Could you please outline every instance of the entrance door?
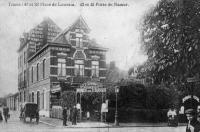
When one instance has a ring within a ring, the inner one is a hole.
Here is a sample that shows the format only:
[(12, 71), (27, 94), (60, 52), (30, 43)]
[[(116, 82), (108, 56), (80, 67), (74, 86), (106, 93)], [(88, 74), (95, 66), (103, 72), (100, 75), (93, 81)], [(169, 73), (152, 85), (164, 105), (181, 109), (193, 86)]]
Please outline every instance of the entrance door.
[[(100, 114), (101, 106), (101, 93), (84, 93), (81, 97), (82, 114), (82, 118), (83, 120), (96, 121), (100, 121), (101, 117), (100, 119), (101, 113)], [(87, 114), (89, 111), (89, 118), (87, 118)]]

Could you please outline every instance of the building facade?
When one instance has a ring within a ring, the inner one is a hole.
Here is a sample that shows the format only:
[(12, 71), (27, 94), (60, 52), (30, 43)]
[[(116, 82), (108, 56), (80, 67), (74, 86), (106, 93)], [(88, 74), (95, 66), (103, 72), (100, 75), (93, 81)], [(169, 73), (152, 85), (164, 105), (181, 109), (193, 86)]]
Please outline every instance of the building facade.
[(38, 104), (40, 109), (40, 115), (50, 116), (50, 111), (53, 106), (61, 106), (61, 92), (68, 89), (74, 89), (79, 88), (80, 85), (95, 78), (99, 82), (104, 83), (106, 79), (106, 59), (105, 55), (108, 49), (102, 47), (94, 41), (89, 38), (89, 34), (90, 30), (84, 19), (80, 16), (73, 24), (62, 31), (53, 21), (49, 18), (44, 19), (39, 25), (32, 29), (29, 33), (25, 33), (20, 40), (21, 43), (18, 51), (19, 55), (18, 74), (19, 103), (28, 102), (34, 102)]
[(10, 110), (19, 110), (19, 94), (17, 93), (13, 94), (9, 94), (6, 98), (6, 102), (7, 106), (9, 109)]

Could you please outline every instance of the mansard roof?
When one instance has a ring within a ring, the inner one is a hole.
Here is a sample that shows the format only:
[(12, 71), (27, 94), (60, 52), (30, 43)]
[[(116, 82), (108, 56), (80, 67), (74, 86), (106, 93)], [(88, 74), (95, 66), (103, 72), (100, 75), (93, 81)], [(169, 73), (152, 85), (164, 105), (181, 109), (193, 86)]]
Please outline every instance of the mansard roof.
[[(23, 37), (20, 38), (20, 46), (18, 50), (18, 52), (28, 43), (26, 42), (32, 41), (37, 42), (39, 41), (44, 42), (44, 38), (45, 39), (49, 41), (50, 41), (54, 38), (55, 38), (57, 34), (58, 34), (62, 31), (60, 27), (58, 26), (57, 25), (53, 20), (48, 17), (45, 17), (43, 21), (39, 24), (33, 28), (28, 32), (27, 33), (23, 33)], [(55, 33), (50, 37), (46, 35), (49, 34), (46, 32), (50, 32), (48, 28), (49, 28), (48, 25), (51, 25), (52, 26), (51, 30), (53, 31), (50, 31)]]

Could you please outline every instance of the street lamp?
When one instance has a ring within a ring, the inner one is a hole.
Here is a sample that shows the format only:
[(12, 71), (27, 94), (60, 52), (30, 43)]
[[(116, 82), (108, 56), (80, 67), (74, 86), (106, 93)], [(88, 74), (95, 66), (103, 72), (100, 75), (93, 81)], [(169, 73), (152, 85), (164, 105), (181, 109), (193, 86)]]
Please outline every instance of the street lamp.
[(114, 124), (115, 126), (119, 126), (118, 117), (118, 113), (117, 104), (117, 100), (119, 99), (117, 99), (119, 91), (119, 87), (117, 86), (115, 86), (115, 90), (116, 98), (116, 107), (115, 116), (115, 120)]

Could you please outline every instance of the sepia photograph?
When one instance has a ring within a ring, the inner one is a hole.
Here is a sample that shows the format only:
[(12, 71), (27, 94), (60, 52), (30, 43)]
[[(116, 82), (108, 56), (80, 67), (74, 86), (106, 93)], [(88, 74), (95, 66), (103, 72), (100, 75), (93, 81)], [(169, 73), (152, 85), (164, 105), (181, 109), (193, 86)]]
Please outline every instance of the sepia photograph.
[(200, 132), (200, 105), (199, 101), (200, 93), (200, 0), (0, 0), (0, 132), (114, 132)]

